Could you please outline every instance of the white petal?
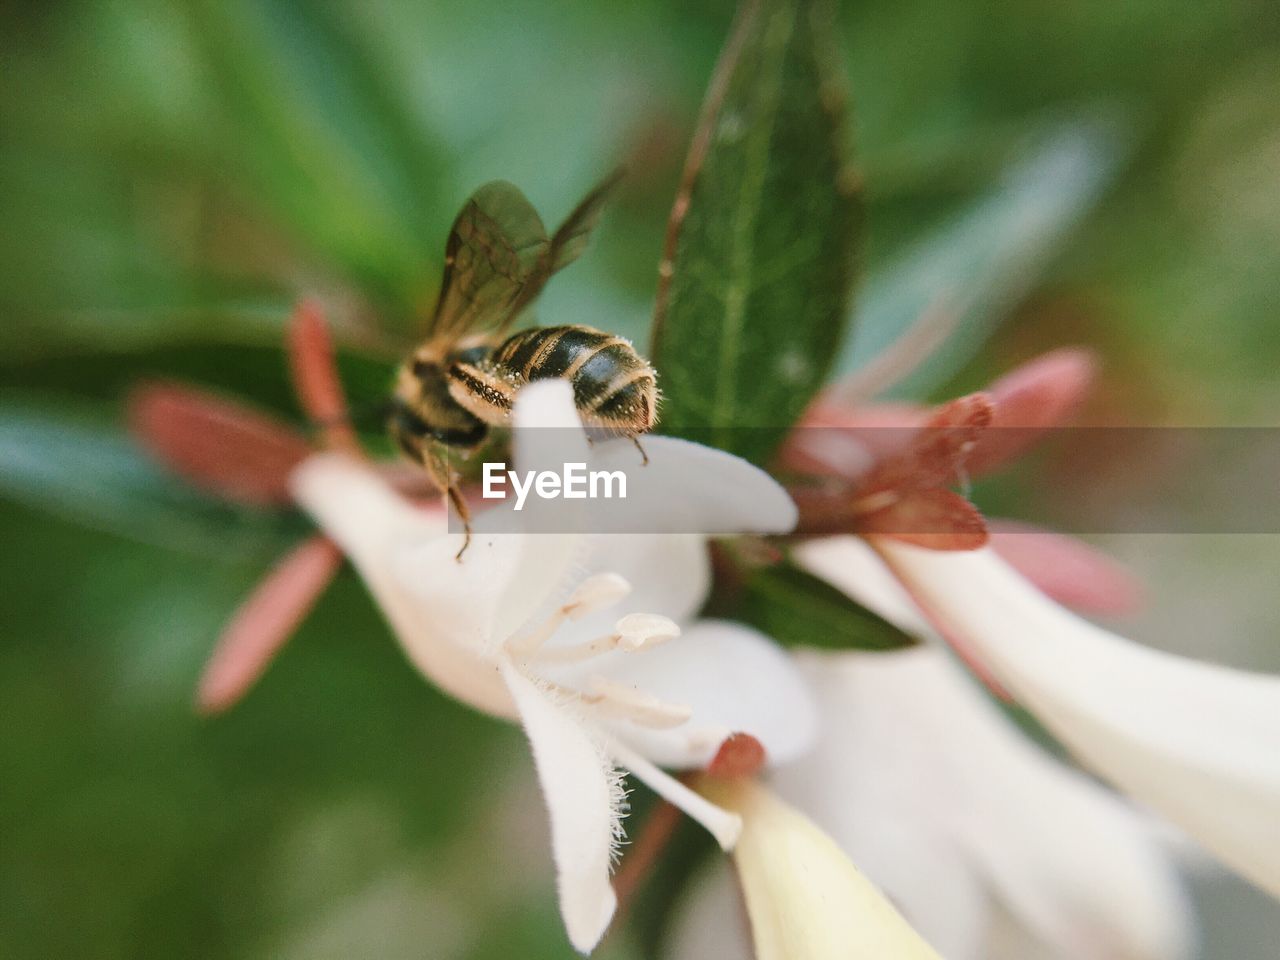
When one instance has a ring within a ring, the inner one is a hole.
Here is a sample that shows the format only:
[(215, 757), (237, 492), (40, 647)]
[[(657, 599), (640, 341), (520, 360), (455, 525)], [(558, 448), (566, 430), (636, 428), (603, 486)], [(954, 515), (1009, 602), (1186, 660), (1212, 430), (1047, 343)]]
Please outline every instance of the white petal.
[(533, 382), (519, 391), (515, 401), (512, 417), (515, 460), (521, 470), (551, 470), (559, 473), (566, 462), (586, 462), (590, 456), (590, 448), (574, 403), (572, 386), (566, 381), (552, 379)]
[(591, 506), (590, 530), (597, 532), (640, 533), (781, 533), (793, 530), (799, 514), (786, 491), (765, 472), (736, 456), (691, 442), (668, 437), (648, 436), (640, 438), (650, 462), (643, 464), (641, 454), (629, 440), (612, 440), (595, 445), (591, 465), (592, 470), (623, 471), (627, 479), (626, 499), (585, 501)]
[[(489, 659), (497, 656), (499, 646), (537, 615), (547, 613), (585, 553), (582, 538), (573, 532), (581, 525), (572, 514), (576, 501), (547, 501), (531, 495), (523, 511), (516, 511), (512, 499), (475, 515), (472, 525), (472, 541), (459, 560), (457, 555), (464, 542), (460, 533), (426, 542), (420, 538), (402, 547), (394, 564), (398, 578), (427, 612), (437, 632)], [(561, 470), (564, 461), (584, 461), (590, 453), (574, 406), (570, 385), (559, 381), (536, 382), (520, 391), (515, 402), (513, 442), (519, 470)]]
[[(410, 590), (413, 581), (436, 583), (440, 577), (457, 577), (461, 566), (452, 559), (460, 543), (447, 535), (443, 510), (420, 508), (406, 501), (367, 465), (341, 454), (325, 453), (310, 457), (293, 472), (290, 486), (296, 500), (340, 547), (355, 565), (413, 663), (442, 690), (481, 710), (509, 717), (515, 708), (494, 667), (479, 655), (479, 647), (458, 644), (453, 637), (489, 633), (488, 606), (475, 597), (470, 609), (453, 611), (465, 621), (443, 629), (439, 614)], [(400, 567), (405, 556), (420, 556), (411, 581), (407, 582)]]
[[(587, 559), (587, 550), (578, 532), (591, 529), (591, 519), (580, 499), (544, 499), (531, 491), (521, 511), (512, 499), (475, 517), (473, 544), (464, 557), (464, 566), (485, 565), (502, 590), (488, 605), (494, 613), (489, 642), (492, 647), (536, 617), (548, 615), (571, 586), (571, 573)], [(591, 449), (575, 406), (571, 385), (558, 379), (531, 383), (518, 392), (512, 414), (515, 467), (524, 476), (543, 472), (562, 473), (567, 463), (591, 463)], [(423, 580), (422, 588), (436, 594), (445, 593)], [(424, 565), (434, 567), (438, 557), (419, 558)]]
[(794, 549), (792, 556), (800, 566), (829, 583), (906, 632), (919, 637), (932, 637), (936, 634), (900, 582), (895, 578), (872, 548), (861, 538), (854, 536), (836, 536), (805, 541)]
[(711, 565), (706, 539), (697, 535), (673, 534), (599, 535), (589, 540), (590, 564), (598, 569), (614, 571), (627, 579), (633, 588), (625, 601), (609, 611), (613, 617), (632, 612), (643, 612), (663, 615), (680, 622), (690, 619), (703, 606), (711, 587)]
[(957, 800), (951, 772), (957, 762), (967, 762), (980, 748), (937, 737), (935, 727), (945, 720), (913, 685), (918, 650), (891, 654), (828, 654), (801, 650), (794, 655), (803, 674), (810, 683), (819, 708), (819, 737), (815, 746), (797, 762), (775, 770), (771, 781), (780, 794), (810, 815), (892, 901), (908, 922), (948, 960), (985, 960), (983, 947), (989, 903), (985, 886), (943, 813)]
[[(1146, 819), (1089, 779), (1055, 761), (1024, 737), (941, 650), (925, 648), (888, 655), (842, 655), (839, 667), (826, 673), (842, 676), (843, 696), (859, 700), (866, 738), (875, 737), (880, 751), (906, 751), (928, 766), (931, 788), (918, 798), (929, 802), (919, 811), (952, 837), (1015, 918), (1064, 957), (1117, 957), (1174, 960), (1187, 955), (1193, 942), (1188, 905), (1172, 862)], [(920, 771), (908, 772), (900, 791), (918, 790)]]
[(706, 766), (726, 736), (735, 732), (749, 733), (764, 745), (769, 763), (788, 763), (810, 746), (817, 732), (816, 712), (809, 689), (786, 653), (761, 633), (743, 625), (722, 621), (702, 621), (685, 628), (683, 635), (660, 646), (633, 652), (620, 651), (576, 667), (569, 682), (594, 673), (669, 703), (692, 707), (692, 719), (673, 729), (655, 729), (621, 720), (610, 725), (615, 734), (655, 763), (668, 767), (689, 768)]
[(935, 645), (950, 644), (966, 665), (992, 689), (1000, 689), (996, 679), (963, 639), (952, 633), (944, 640), (920, 610), (916, 602), (866, 541), (856, 536), (839, 536), (806, 542), (795, 550), (794, 556), (798, 564), (844, 592), (856, 601), (906, 632)]
[(886, 895), (907, 922), (947, 960), (986, 960), (985, 941), (991, 899), (978, 870), (951, 837), (943, 835), (928, 824), (903, 820), (893, 821), (891, 813), (875, 822), (858, 826), (859, 836), (843, 847), (862, 872)]
[[(350, 554), (376, 554), (388, 543), (404, 541), (406, 532), (413, 539), (427, 541), (444, 535), (448, 530), (443, 510), (418, 507), (406, 501), (366, 463), (340, 453), (317, 453), (304, 460), (290, 476), (290, 490), (297, 501), (311, 514), (327, 535), (345, 547), (350, 544)], [(350, 509), (343, 509), (346, 498), (350, 498)]]
[(1064, 957), (1174, 959), (1186, 956), (1192, 941), (1187, 905), (1171, 862), (1145, 818), (1082, 775), (1061, 765), (1027, 740), (940, 649), (922, 648), (890, 654), (804, 654), (799, 657), (819, 699), (823, 735), (813, 753), (775, 775), (775, 786), (816, 818), (902, 910), (905, 916), (948, 960), (987, 957), (985, 925), (996, 913), (980, 886), (996, 893), (1010, 913)]
[(987, 780), (985, 802), (966, 826), (958, 825), (968, 843), (973, 860), (981, 864), (1010, 914), (1061, 957), (1136, 958), (1143, 960), (1176, 960), (1190, 956), (1195, 942), (1191, 906), (1178, 881), (1175, 866), (1141, 816), (1086, 780), (1074, 780), (1067, 770), (999, 763), (1004, 781)]
[(396, 556), (393, 569), (401, 584), (429, 616), (435, 632), (491, 660), (504, 642), (552, 609), (578, 566), (583, 550), (583, 539), (573, 534), (527, 534), (482, 532), (478, 524), (471, 543), (460, 563), (456, 558), (458, 543), (452, 538), (408, 545)]
[(1140, 646), (1085, 622), (1047, 600), (988, 550), (947, 554), (885, 543), (884, 556), (918, 601), (983, 656), (1005, 684), (1084, 764), (1176, 822), (1235, 869), (1279, 897), (1280, 886), (1280, 678), (1200, 663)]
[[(525, 386), (517, 394), (513, 408), (511, 444), (514, 456), (514, 466), (504, 462), (499, 464), (503, 470), (513, 470), (518, 479), (503, 488), (509, 493), (503, 504), (478, 514), (473, 523), (473, 531), (501, 534), (575, 535), (591, 528), (592, 519), (583, 500), (539, 495), (541, 474), (553, 474), (559, 479), (571, 463), (584, 472), (590, 462), (591, 449), (574, 405), (572, 387), (565, 381), (544, 379)], [(515, 491), (516, 481), (528, 485), (523, 501)]]
[(601, 939), (616, 909), (616, 898), (609, 881), (614, 848), (620, 834), (620, 805), (623, 797), (619, 778), (608, 759), (571, 707), (557, 702), (507, 662), (502, 663), (502, 675), (509, 686), (532, 748), (536, 767), (550, 817), (553, 858), (557, 867), (560, 908), (570, 941), (580, 952), (589, 953)]
[(954, 828), (1012, 916), (1062, 956), (1175, 960), (1191, 955), (1195, 940), (1191, 907), (1178, 878), (1175, 863), (1144, 816), (1089, 779), (1055, 761), (1020, 736), (975, 688), (964, 689), (948, 662), (946, 676), (939, 671), (933, 684), (920, 684), (921, 697), (936, 693), (939, 705), (952, 703), (946, 720), (957, 741), (965, 741), (970, 762), (960, 773), (969, 804), (953, 806)]
[(683, 624), (702, 607), (710, 588), (711, 578), (710, 560), (705, 539), (697, 535), (663, 534), (620, 534), (587, 537), (581, 566), (588, 570), (613, 572), (626, 579), (632, 586), (631, 592), (616, 604), (587, 615), (560, 628), (549, 643), (554, 646), (576, 645), (612, 633), (618, 618), (631, 613), (659, 614)]
[(512, 531), (620, 533), (777, 533), (791, 531), (798, 518), (797, 509), (784, 489), (766, 473), (734, 455), (693, 443), (667, 437), (643, 437), (644, 454), (628, 439), (606, 439), (589, 446), (575, 408), (571, 387), (563, 381), (547, 380), (527, 385), (517, 396), (513, 417), (516, 466), (522, 476), (530, 471), (563, 474), (569, 464), (582, 465), (581, 481), (594, 472), (617, 477), (593, 496), (571, 499), (559, 495), (544, 499), (531, 491), (521, 511), (494, 515), (505, 524), (488, 529)]

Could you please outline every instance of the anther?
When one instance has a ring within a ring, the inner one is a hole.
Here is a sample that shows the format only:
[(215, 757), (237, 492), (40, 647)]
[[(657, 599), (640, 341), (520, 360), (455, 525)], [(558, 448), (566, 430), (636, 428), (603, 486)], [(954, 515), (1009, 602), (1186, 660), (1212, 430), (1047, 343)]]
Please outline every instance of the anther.
[(625, 616), (617, 621), (614, 633), (580, 644), (549, 649), (538, 648), (534, 654), (536, 660), (541, 663), (569, 663), (583, 661), (619, 648), (629, 652), (645, 649), (678, 637), (681, 631), (677, 624), (666, 616), (638, 613)]
[(666, 642), (679, 636), (681, 632), (679, 626), (670, 618), (656, 614), (634, 613), (625, 616), (618, 620), (615, 626), (621, 646), (625, 649), (632, 651)]

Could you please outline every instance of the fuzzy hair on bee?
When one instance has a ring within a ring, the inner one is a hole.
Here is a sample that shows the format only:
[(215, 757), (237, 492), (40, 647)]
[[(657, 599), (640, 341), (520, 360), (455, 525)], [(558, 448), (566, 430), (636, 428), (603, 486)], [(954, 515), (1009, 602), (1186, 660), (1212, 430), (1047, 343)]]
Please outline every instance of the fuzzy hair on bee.
[(471, 196), (456, 219), (447, 242), (444, 278), (426, 338), (397, 371), (389, 422), (391, 435), (405, 455), (423, 465), (462, 519), (467, 535), (459, 559), (470, 542), (469, 512), (449, 458), (469, 455), (485, 442), (491, 428), (509, 424), (516, 393), (534, 380), (561, 379), (571, 384), (576, 408), (588, 430), (631, 438), (644, 454), (637, 438), (656, 426), (659, 395), (655, 370), (627, 339), (582, 325), (542, 327), (506, 332), (554, 274), (581, 255), (616, 178), (616, 174), (595, 188), (549, 238), (535, 209), (517, 188), (502, 180), (484, 185)]

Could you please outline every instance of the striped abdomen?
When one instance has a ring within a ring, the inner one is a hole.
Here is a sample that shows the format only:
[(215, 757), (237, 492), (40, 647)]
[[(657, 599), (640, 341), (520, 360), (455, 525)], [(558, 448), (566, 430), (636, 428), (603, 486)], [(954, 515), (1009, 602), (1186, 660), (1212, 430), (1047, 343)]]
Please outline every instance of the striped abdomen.
[(647, 432), (656, 422), (657, 389), (655, 371), (626, 340), (582, 325), (527, 329), (512, 335), (483, 360), (472, 364), (457, 359), (450, 367), (450, 392), (460, 405), (488, 423), (505, 422), (516, 391), (527, 382), (542, 379), (564, 379), (571, 383), (577, 408), (587, 426), (601, 427), (632, 435)]

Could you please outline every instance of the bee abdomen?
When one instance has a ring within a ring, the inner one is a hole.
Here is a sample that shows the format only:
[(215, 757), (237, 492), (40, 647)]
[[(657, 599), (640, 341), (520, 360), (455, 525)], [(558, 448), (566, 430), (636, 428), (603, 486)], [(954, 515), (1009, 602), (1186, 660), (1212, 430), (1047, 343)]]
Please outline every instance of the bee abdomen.
[(523, 382), (544, 379), (565, 379), (572, 384), (576, 406), (588, 421), (630, 432), (645, 432), (653, 426), (656, 400), (656, 377), (650, 366), (625, 339), (583, 326), (563, 326), (527, 330), (515, 334), (496, 350), (490, 361), (493, 367)]
[(589, 328), (576, 326), (535, 328), (513, 334), (492, 354), (491, 363), (525, 381), (537, 379), (571, 379), (581, 365), (613, 341), (626, 343), (618, 338)]
[(604, 392), (600, 393), (590, 409), (586, 411), (587, 417), (605, 425), (615, 427), (626, 432), (647, 432), (655, 425), (657, 397), (656, 382), (652, 370), (647, 368), (633, 372), (631, 376), (617, 378)]

